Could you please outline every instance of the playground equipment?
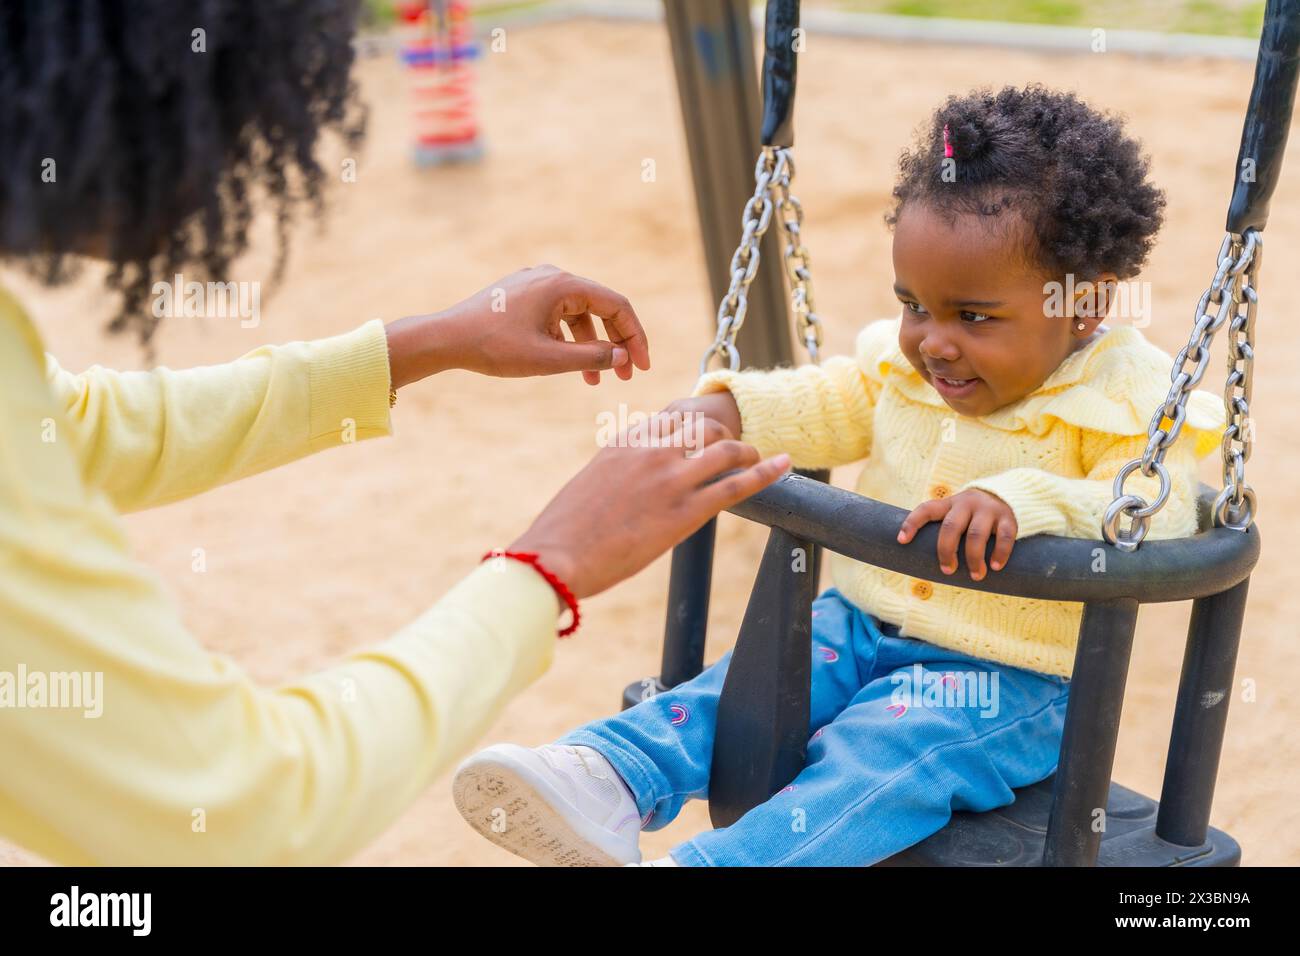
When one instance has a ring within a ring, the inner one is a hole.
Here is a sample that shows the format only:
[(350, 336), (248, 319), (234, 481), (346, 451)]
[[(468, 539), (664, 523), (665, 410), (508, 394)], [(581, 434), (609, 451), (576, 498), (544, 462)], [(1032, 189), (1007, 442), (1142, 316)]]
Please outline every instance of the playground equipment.
[[(715, 826), (727, 826), (790, 782), (804, 766), (809, 717), (811, 609), (821, 548), (911, 577), (999, 594), (1084, 604), (1058, 769), (1052, 777), (1018, 791), (1013, 804), (984, 813), (957, 812), (943, 829), (881, 865), (1230, 866), (1241, 862), (1238, 843), (1208, 824), (1249, 583), (1260, 549), (1255, 494), (1244, 478), (1251, 447), (1249, 412), (1263, 230), (1282, 164), (1300, 63), (1300, 0), (1268, 0), (1227, 220), (1213, 280), (1197, 304), (1191, 338), (1175, 359), (1168, 398), (1153, 414), (1145, 455), (1120, 469), (1098, 541), (1042, 535), (1021, 540), (1003, 570), (980, 581), (943, 575), (936, 560), (938, 526), (928, 524), (906, 548), (895, 541), (905, 510), (826, 485), (810, 475), (791, 474), (730, 511), (771, 528), (719, 701), (710, 789), (710, 814)], [(813, 305), (808, 253), (801, 240), (802, 210), (790, 190), (797, 0), (768, 0), (766, 20), (762, 146), (728, 289), (719, 306), (717, 335), (702, 361), (702, 371), (716, 354), (738, 369), (737, 331), (746, 319), (746, 293), (759, 268), (761, 239), (774, 218), (779, 222), (801, 340), (815, 363), (821, 330)], [(1110, 781), (1134, 630), (1141, 603), (1193, 601), (1160, 801), (1155, 801)], [(1229, 342), (1222, 491), (1200, 486), (1198, 533), (1189, 538), (1142, 543), (1150, 520), (1167, 498), (1168, 477), (1161, 460), (1183, 427), (1186, 397), (1205, 375), (1214, 334), (1227, 325)], [(625, 708), (701, 672), (716, 526), (712, 521), (673, 551), (661, 674), (626, 687)], [(1136, 469), (1162, 481), (1154, 502), (1124, 492), (1124, 480)], [(789, 556), (798, 547), (812, 556), (813, 573), (794, 571)], [(1091, 572), (1094, 549), (1110, 545), (1106, 575)], [(1104, 807), (1104, 831), (1095, 826)]]
[(483, 145), (477, 119), (472, 61), (479, 57), (480, 47), (472, 38), (469, 6), (461, 0), (408, 0), (397, 7), (404, 25), (401, 54), (411, 76), (415, 138), (413, 156), (417, 165), (425, 166), (478, 160), (483, 154)]

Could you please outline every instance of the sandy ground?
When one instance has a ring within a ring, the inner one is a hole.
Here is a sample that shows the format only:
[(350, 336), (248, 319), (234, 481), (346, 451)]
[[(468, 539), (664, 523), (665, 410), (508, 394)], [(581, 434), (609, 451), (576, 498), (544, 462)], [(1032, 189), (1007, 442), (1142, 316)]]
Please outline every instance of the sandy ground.
[[(228, 319), (176, 319), (160, 333), (159, 362), (175, 367), (229, 360), (262, 343), (320, 336), (447, 305), (519, 266), (551, 261), (627, 293), (649, 326), (653, 372), (589, 389), (578, 378), (502, 382), (455, 372), (405, 391), (395, 411), (396, 437), (322, 455), (179, 504), (127, 518), (138, 556), (167, 581), (197, 639), (232, 656), (258, 678), (271, 683), (315, 668), (398, 629), (467, 571), (486, 547), (508, 542), (595, 449), (596, 415), (619, 405), (650, 410), (689, 390), (712, 319), (666, 34), (656, 25), (579, 22), (510, 31), (507, 53), (487, 57), (480, 82), (490, 156), (480, 168), (419, 172), (408, 163), (405, 77), (387, 56), (365, 60), (356, 73), (373, 116), (357, 183), (336, 185), (325, 227), (301, 229), (286, 279), (253, 330)], [(1153, 155), (1155, 176), (1169, 192), (1169, 222), (1149, 270), (1157, 316), (1146, 334), (1171, 353), (1185, 341), (1194, 302), (1209, 278), (1219, 242), (1251, 67), (1244, 63), (1142, 60), (1113, 55), (1067, 57), (884, 44), (812, 36), (800, 65), (799, 182), (831, 352), (846, 351), (862, 323), (894, 312), (888, 235), (881, 223), (897, 154), (912, 129), (946, 94), (976, 85), (1045, 81), (1126, 113)], [(1296, 725), (1300, 704), (1284, 690), (1299, 675), (1296, 647), (1300, 602), (1285, 542), (1300, 535), (1300, 505), (1293, 491), (1300, 455), (1284, 415), (1300, 401), (1300, 379), (1287, 364), (1286, 304), (1300, 289), (1292, 263), (1300, 246), (1300, 196), (1293, 158), (1269, 227), (1255, 392), (1258, 441), (1248, 473), (1261, 498), (1265, 553), (1254, 578), (1212, 822), (1239, 838), (1248, 865), (1300, 864)], [(554, 668), (510, 705), (483, 740), (538, 744), (616, 707), (623, 684), (656, 671), (668, 564), (666, 557), (632, 581), (587, 603), (582, 633), (561, 646)], [(1145, 793), (1159, 794), (1188, 605), (1144, 609), (1128, 686), (1115, 778)], [(510, 865), (521, 862), (473, 835), (454, 811), (445, 774), (356, 863)], [(93, 279), (51, 293), (8, 273), (66, 367), (141, 365), (139, 349), (98, 332), (110, 309)], [(724, 515), (715, 574), (710, 661), (732, 641), (755, 573), (763, 530)], [(705, 805), (693, 803), (671, 827), (643, 839), (648, 856), (658, 855), (708, 825)], [(262, 260), (242, 264), (234, 279), (264, 278)], [(0, 846), (0, 862), (38, 862), (20, 850)], [(208, 572), (191, 572), (191, 550), (206, 548)], [(656, 182), (641, 181), (645, 158), (656, 160)]]

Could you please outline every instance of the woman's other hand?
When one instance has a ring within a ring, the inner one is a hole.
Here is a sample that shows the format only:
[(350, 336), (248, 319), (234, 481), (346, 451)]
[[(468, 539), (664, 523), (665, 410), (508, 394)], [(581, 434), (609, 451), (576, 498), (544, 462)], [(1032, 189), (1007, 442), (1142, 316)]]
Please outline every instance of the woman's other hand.
[[(547, 264), (517, 271), (440, 313), (403, 318), (386, 326), (394, 389), (444, 370), (458, 368), (498, 377), (521, 377), (581, 371), (588, 384), (599, 384), (601, 370), (613, 369), (620, 379), (630, 379), (634, 367), (647, 371), (650, 364), (647, 337), (628, 299), (604, 286)], [(601, 322), (606, 338), (599, 338), (595, 321)], [(563, 327), (568, 326), (575, 341), (566, 341)]]

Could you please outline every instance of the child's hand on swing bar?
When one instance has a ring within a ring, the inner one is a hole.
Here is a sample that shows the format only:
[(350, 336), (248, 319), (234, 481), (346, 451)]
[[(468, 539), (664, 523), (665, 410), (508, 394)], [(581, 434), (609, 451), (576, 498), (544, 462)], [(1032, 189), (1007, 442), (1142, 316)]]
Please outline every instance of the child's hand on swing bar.
[(903, 544), (909, 543), (920, 528), (932, 521), (942, 520), (937, 550), (941, 570), (946, 574), (955, 573), (958, 564), (957, 550), (964, 532), (966, 540), (966, 560), (971, 579), (977, 581), (985, 577), (985, 554), (987, 542), (993, 536), (995, 544), (989, 563), (993, 570), (1000, 570), (1009, 558), (1015, 542), (1018, 526), (1012, 509), (999, 497), (977, 489), (971, 489), (951, 496), (924, 502), (906, 515), (896, 539)]
[[(403, 318), (386, 326), (394, 389), (441, 371), (458, 368), (498, 377), (522, 377), (580, 371), (588, 384), (599, 384), (601, 370), (613, 369), (620, 379), (630, 379), (634, 367), (648, 371), (650, 363), (646, 334), (628, 299), (607, 287), (548, 265), (518, 270), (440, 313)], [(607, 340), (599, 338), (594, 321), (600, 320)], [(568, 328), (574, 341), (566, 340), (564, 328)]]

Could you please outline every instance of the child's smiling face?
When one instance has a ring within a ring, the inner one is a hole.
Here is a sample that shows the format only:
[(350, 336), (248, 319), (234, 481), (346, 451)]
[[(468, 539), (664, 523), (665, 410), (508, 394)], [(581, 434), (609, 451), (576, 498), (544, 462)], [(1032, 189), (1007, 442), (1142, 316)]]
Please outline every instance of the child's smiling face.
[[(974, 214), (958, 214), (951, 224), (923, 203), (909, 203), (901, 210), (895, 229), (893, 248), (896, 293), (903, 306), (899, 346), (913, 366), (955, 412), (975, 418), (1019, 400), (1037, 388), (1071, 352), (1087, 343), (1104, 316), (1104, 306), (1098, 315), (1049, 315), (1045, 308), (1047, 276), (1025, 262), (1019, 252), (1020, 223), (1005, 229), (1001, 223), (991, 226)], [(1095, 281), (1115, 278), (1109, 272)]]

